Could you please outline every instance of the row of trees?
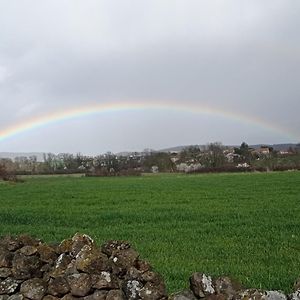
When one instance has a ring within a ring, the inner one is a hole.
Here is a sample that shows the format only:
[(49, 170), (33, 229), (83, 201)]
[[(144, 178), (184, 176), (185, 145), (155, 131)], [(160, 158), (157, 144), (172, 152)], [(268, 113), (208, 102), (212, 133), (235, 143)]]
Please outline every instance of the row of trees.
[(9, 159), (4, 159), (0, 160), (0, 172), (7, 174), (42, 174), (65, 173), (85, 173), (89, 175), (136, 175), (142, 172), (174, 172), (178, 171), (193, 172), (214, 170), (218, 171), (225, 170), (235, 170), (237, 166), (241, 165), (246, 168), (259, 169), (279, 169), (284, 167), (291, 168), (300, 168), (300, 155), (299, 150), (295, 149), (289, 151), (289, 155), (283, 156), (270, 147), (266, 147), (268, 151), (267, 155), (262, 155), (244, 143), (239, 147), (233, 149), (224, 146), (220, 143), (212, 143), (203, 147), (195, 146), (187, 147), (178, 153), (172, 152), (167, 153), (163, 152), (148, 151), (140, 153), (133, 153), (130, 155), (116, 155), (110, 152), (105, 154), (92, 157), (79, 154), (75, 155), (67, 153), (62, 153), (57, 155), (50, 153), (44, 155), (43, 161), (38, 161), (36, 156), (26, 157), (18, 157), (13, 161)]

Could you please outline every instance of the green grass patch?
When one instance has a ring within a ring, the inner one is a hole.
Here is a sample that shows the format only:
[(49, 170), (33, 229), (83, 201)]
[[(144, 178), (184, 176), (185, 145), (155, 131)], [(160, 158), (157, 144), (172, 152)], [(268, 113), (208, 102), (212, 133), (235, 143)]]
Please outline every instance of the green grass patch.
[(78, 232), (88, 233), (100, 244), (109, 239), (127, 239), (138, 250), (143, 258), (151, 262), (155, 269), (163, 275), (171, 293), (187, 286), (187, 280), (191, 273), (196, 271), (205, 272), (215, 275), (230, 275), (240, 280), (245, 286), (289, 291), (295, 279), (300, 276), (300, 172), (284, 172), (280, 173), (186, 175), (165, 175), (118, 178), (37, 177), (27, 178), (23, 184), (0, 183), (0, 235), (27, 233), (49, 242), (57, 242)]

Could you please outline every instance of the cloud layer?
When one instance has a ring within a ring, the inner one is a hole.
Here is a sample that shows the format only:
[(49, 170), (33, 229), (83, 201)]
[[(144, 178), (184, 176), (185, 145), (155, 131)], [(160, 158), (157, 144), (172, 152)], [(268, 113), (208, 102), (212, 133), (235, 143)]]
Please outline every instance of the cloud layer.
[[(300, 34), (299, 3), (291, 0), (247, 1), (196, 0), (144, 1), (135, 0), (127, 1), (36, 1), (30, 0), (24, 1), (9, 0), (0, 2), (0, 128), (4, 129), (36, 116), (87, 104), (120, 101), (161, 101), (170, 104), (174, 101), (192, 105), (208, 105), (229, 111), (255, 116), (282, 127), (294, 134), (300, 131), (300, 122), (297, 115), (300, 108)], [(147, 147), (163, 147), (180, 143), (202, 143), (217, 140), (227, 143), (240, 143), (243, 139), (251, 143), (262, 142), (288, 142), (288, 137), (266, 131), (254, 126), (246, 126), (217, 117), (194, 116), (143, 111), (139, 113), (124, 113), (65, 122), (17, 136), (0, 144), (0, 150), (70, 151), (102, 152), (110, 149), (114, 151)], [(38, 143), (45, 136), (43, 144)]]

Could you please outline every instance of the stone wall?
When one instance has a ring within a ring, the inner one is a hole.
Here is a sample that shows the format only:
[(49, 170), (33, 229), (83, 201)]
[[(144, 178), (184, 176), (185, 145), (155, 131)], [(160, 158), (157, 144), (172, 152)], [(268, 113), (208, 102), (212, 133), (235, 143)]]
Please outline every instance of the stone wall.
[(154, 272), (146, 261), (140, 259), (139, 255), (126, 241), (110, 241), (98, 248), (90, 237), (86, 235), (76, 234), (73, 238), (62, 241), (59, 245), (48, 245), (41, 241), (25, 235), (17, 237), (5, 237), (0, 240), (0, 300), (106, 300), (139, 299), (152, 300), (169, 299), (178, 300), (199, 299), (224, 300), (239, 299), (243, 300), (256, 299), (266, 299), (283, 300), (287, 299), (300, 300), (300, 281), (295, 286), (295, 292), (288, 296), (278, 291), (247, 290), (242, 288), (240, 284), (227, 277), (212, 278), (208, 275), (197, 273), (193, 274), (190, 279), (190, 289), (168, 296), (165, 285), (160, 275)]

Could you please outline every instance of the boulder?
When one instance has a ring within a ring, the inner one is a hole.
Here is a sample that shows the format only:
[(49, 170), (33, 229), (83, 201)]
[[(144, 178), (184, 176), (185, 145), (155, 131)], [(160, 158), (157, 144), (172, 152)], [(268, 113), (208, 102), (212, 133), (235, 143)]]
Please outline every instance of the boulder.
[(77, 296), (82, 297), (87, 296), (91, 289), (92, 285), (92, 280), (90, 275), (89, 274), (81, 273), (79, 274), (77, 274), (69, 275), (67, 278), (68, 283), (70, 287), (71, 293), (73, 296)]
[(119, 287), (119, 283), (117, 277), (113, 274), (110, 273), (106, 271), (103, 271), (99, 274), (93, 274), (92, 277), (92, 287), (99, 290), (106, 289), (106, 290), (113, 289), (118, 289)]
[(85, 234), (82, 234), (76, 233), (72, 239), (71, 251), (71, 255), (75, 258), (77, 255), (85, 245), (92, 246), (94, 245), (94, 242), (92, 238)]
[(107, 265), (108, 260), (107, 256), (104, 254), (98, 249), (93, 245), (84, 245), (78, 253), (77, 252), (75, 264), (77, 270), (91, 274), (93, 273), (95, 274), (100, 273), (108, 269), (108, 263)]
[(110, 290), (107, 295), (106, 298), (106, 300), (124, 300), (129, 298), (125, 298), (124, 294), (121, 289), (120, 291), (119, 289), (117, 290)]
[(20, 249), (20, 253), (21, 253), (27, 256), (30, 256), (36, 253), (37, 252), (37, 248), (38, 247), (34, 246), (26, 245), (28, 246), (24, 246)]
[(190, 278), (190, 287), (195, 296), (199, 298), (203, 298), (210, 295), (215, 294), (216, 292), (213, 281), (211, 277), (211, 276), (203, 274), (204, 273), (194, 273)]
[(28, 279), (34, 277), (40, 277), (41, 275), (40, 269), (42, 265), (42, 263), (37, 256), (27, 256), (19, 252), (16, 252), (13, 258), (12, 263), (12, 272), (13, 276), (17, 279)]
[(16, 291), (19, 286), (19, 281), (13, 278), (10, 277), (0, 282), (0, 294), (12, 294)]
[(4, 268), (0, 268), (0, 278), (6, 278), (12, 275), (12, 271), (11, 268), (7, 268), (3, 267)]
[(50, 279), (48, 286), (48, 290), (47, 293), (53, 296), (61, 297), (66, 294), (70, 292), (70, 287), (65, 277), (60, 276), (53, 279)]
[(47, 284), (43, 279), (37, 278), (32, 278), (22, 283), (21, 286), (20, 291), (23, 296), (29, 299), (34, 300), (41, 300), (44, 296), (46, 294), (47, 288)]
[(109, 291), (103, 290), (94, 290), (96, 291), (92, 294), (84, 297), (83, 299), (86, 300), (105, 300), (107, 296), (108, 292)]

